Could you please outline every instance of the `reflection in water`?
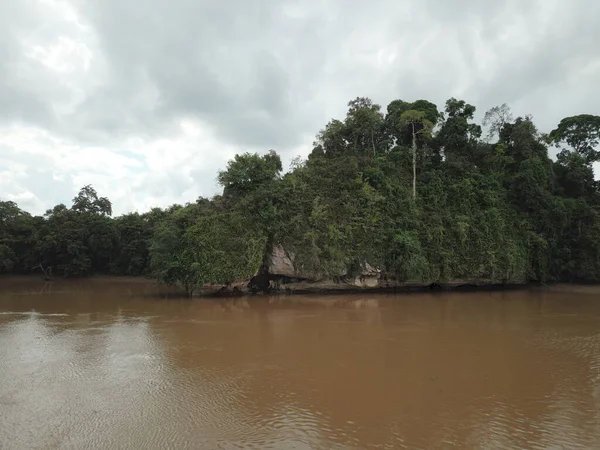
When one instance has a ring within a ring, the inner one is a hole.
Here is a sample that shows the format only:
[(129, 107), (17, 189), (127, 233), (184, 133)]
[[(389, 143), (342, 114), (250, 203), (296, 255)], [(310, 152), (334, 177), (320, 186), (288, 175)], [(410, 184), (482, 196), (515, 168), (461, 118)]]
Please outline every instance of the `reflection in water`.
[(52, 286), (41, 293), (29, 287), (0, 290), (0, 448), (307, 448), (598, 448), (600, 444), (600, 311), (595, 292), (566, 291), (421, 294), (390, 296), (383, 295), (254, 297), (217, 300), (191, 300), (154, 296), (154, 286), (138, 281), (100, 284), (92, 281)]

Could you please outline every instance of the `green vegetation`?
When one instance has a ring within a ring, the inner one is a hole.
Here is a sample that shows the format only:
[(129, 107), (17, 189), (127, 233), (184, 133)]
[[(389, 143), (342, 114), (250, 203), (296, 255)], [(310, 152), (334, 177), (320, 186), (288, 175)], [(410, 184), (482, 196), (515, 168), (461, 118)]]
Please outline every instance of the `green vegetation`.
[[(86, 185), (74, 199), (71, 208), (59, 204), (41, 217), (30, 216), (11, 201), (0, 201), (0, 273), (27, 273), (39, 271), (56, 276), (84, 276), (96, 273), (153, 277), (164, 283), (181, 285), (189, 294), (204, 284), (228, 284), (255, 275), (266, 262), (272, 246), (279, 243), (295, 255), (296, 270), (315, 278), (334, 277), (358, 271), (366, 263), (379, 269), (385, 279), (434, 283), (458, 279), (479, 278), (498, 283), (514, 281), (600, 281), (600, 189), (593, 176), (592, 163), (599, 160), (600, 116), (582, 115), (564, 118), (551, 133), (540, 135), (530, 117), (514, 118), (506, 105), (493, 108), (485, 114), (486, 137), (474, 121), (475, 107), (453, 98), (447, 101), (443, 112), (427, 100), (390, 102), (385, 113), (367, 97), (351, 100), (345, 120), (332, 120), (319, 132), (308, 160), (295, 160), (290, 171), (283, 175), (281, 161), (277, 153), (237, 155), (218, 176), (224, 194), (210, 199), (200, 198), (194, 203), (111, 218), (111, 202)], [(560, 148), (556, 162), (548, 157), (548, 145)]]

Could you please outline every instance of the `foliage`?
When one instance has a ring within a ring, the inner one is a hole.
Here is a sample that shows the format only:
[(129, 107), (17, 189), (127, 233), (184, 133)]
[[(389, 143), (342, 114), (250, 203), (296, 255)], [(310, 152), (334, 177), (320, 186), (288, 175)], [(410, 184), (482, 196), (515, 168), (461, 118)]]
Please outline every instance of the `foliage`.
[(72, 208), (74, 211), (83, 212), (91, 214), (112, 216), (112, 203), (105, 197), (101, 197), (99, 198), (94, 188), (90, 185), (87, 185), (82, 188), (78, 194), (73, 200), (73, 204)]
[[(423, 99), (415, 101), (393, 100), (385, 109), (368, 98), (358, 97), (349, 102), (346, 117), (331, 120), (317, 135), (308, 159), (295, 158), (288, 173), (282, 175), (283, 164), (277, 152), (237, 154), (217, 176), (224, 193), (213, 198), (112, 218), (112, 203), (88, 185), (76, 195), (70, 207), (59, 204), (40, 217), (28, 214), (11, 201), (0, 201), (0, 273), (24, 273), (51, 268), (55, 276), (83, 276), (98, 273), (153, 277), (164, 283), (179, 285), (190, 294), (207, 284), (225, 285), (249, 278), (264, 268), (273, 245), (280, 244), (293, 255), (298, 274), (316, 279), (354, 274), (368, 263), (381, 270), (383, 277), (403, 282), (433, 283), (461, 279), (482, 279), (498, 283), (515, 281), (578, 280), (600, 281), (600, 192), (591, 164), (599, 159), (600, 117), (586, 114), (564, 118), (547, 136), (539, 133), (531, 117), (513, 117), (506, 104), (489, 109), (482, 121), (488, 132), (483, 140), (481, 126), (474, 122), (476, 107), (456, 98), (448, 99), (441, 114), (435, 104)], [(554, 160), (547, 152), (549, 143), (562, 149)]]
[(417, 137), (419, 136), (429, 140), (433, 127), (433, 123), (429, 120), (428, 120), (424, 111), (416, 110), (407, 110), (400, 115), (399, 124), (399, 129), (407, 128), (411, 136), (412, 159), (413, 177), (413, 200), (416, 196), (416, 176), (417, 154)]
[(243, 280), (256, 273), (262, 261), (266, 240), (260, 233), (253, 233), (252, 229), (240, 215), (235, 213), (220, 213), (212, 211), (199, 215), (195, 205), (188, 205), (167, 219), (159, 223), (150, 241), (149, 253), (150, 257), (150, 273), (161, 282), (168, 284), (180, 284), (190, 296), (205, 284), (229, 284), (237, 280)]
[(242, 196), (260, 186), (261, 184), (272, 181), (278, 177), (282, 169), (281, 159), (274, 151), (270, 151), (267, 155), (261, 156), (257, 154), (246, 153), (241, 155), (236, 155), (233, 160), (228, 163), (227, 170), (219, 172), (218, 179), (219, 183), (224, 187), (224, 195)]
[(552, 130), (548, 136), (550, 143), (554, 144), (558, 146), (563, 143), (567, 144), (575, 151), (585, 157), (588, 163), (594, 162), (600, 160), (600, 152), (596, 149), (600, 143), (600, 117), (588, 114), (567, 117), (561, 120), (556, 129)]

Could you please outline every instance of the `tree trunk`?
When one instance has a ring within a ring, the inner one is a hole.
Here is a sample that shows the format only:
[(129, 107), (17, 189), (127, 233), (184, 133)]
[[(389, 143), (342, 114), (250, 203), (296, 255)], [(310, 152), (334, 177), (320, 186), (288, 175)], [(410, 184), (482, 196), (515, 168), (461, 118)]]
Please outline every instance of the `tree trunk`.
[(374, 156), (376, 153), (376, 151), (374, 141), (373, 130), (371, 130), (371, 136), (373, 151)]
[(34, 270), (39, 267), (42, 271), (44, 274), (45, 279), (46, 281), (50, 280), (51, 276), (51, 267), (48, 268), (48, 271), (45, 267), (44, 269), (43, 263), (40, 262), (40, 263), (32, 268), (32, 270)]
[(416, 140), (415, 127), (413, 122), (412, 124), (412, 152), (413, 174), (413, 199), (416, 199)]

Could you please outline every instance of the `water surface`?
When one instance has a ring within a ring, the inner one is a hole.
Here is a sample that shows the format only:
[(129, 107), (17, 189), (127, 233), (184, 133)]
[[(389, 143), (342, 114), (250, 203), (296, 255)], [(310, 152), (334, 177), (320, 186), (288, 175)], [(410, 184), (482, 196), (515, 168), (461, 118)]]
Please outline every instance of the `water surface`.
[(0, 449), (64, 449), (271, 448), (275, 449), (456, 448), (600, 448), (600, 289), (591, 287), (524, 291), (394, 295), (294, 296), (191, 300), (178, 298), (144, 280), (99, 280), (45, 283), (36, 279), (0, 279)]

